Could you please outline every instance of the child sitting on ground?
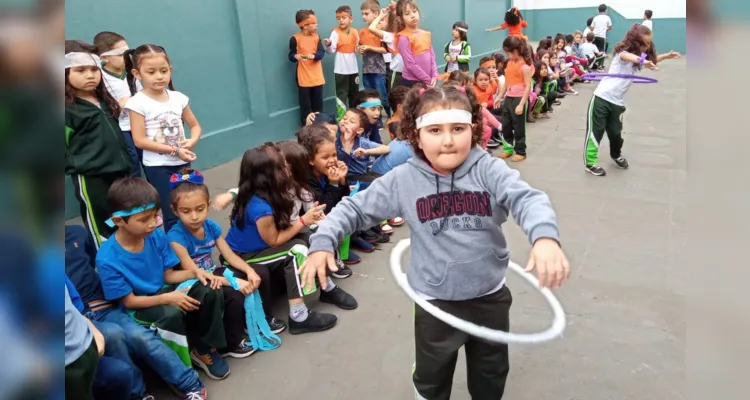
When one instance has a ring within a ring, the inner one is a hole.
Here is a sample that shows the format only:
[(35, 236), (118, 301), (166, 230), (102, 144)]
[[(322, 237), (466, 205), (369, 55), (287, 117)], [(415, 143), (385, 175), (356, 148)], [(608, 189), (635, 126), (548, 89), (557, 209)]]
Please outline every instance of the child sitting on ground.
[[(105, 336), (109, 336), (110, 331), (114, 332), (113, 336), (122, 337), (128, 348), (116, 354), (117, 358), (131, 366), (134, 374), (135, 387), (129, 388), (131, 396), (145, 393), (145, 385), (140, 371), (133, 361), (135, 359), (146, 362), (163, 380), (183, 395), (186, 400), (206, 399), (206, 390), (200, 380), (196, 371), (183, 363), (179, 356), (163, 342), (155, 332), (139, 324), (114, 303), (106, 300), (101, 281), (96, 269), (95, 261), (97, 256), (96, 247), (84, 227), (65, 225), (65, 274), (77, 291), (82, 302), (82, 311)], [(115, 346), (113, 342), (106, 350), (115, 352)]]
[[(223, 316), (233, 320), (242, 316), (230, 315), (232, 308), (225, 309), (222, 292), (201, 284), (196, 284), (190, 288), (175, 290), (180, 283), (196, 277), (195, 270), (182, 270), (180, 261), (171, 248), (166, 234), (160, 229), (156, 229), (156, 216), (160, 206), (160, 199), (154, 187), (141, 178), (123, 178), (114, 183), (107, 194), (112, 217), (107, 223), (118, 227), (114, 235), (101, 246), (96, 257), (96, 262), (106, 301), (118, 300), (131, 316), (141, 323), (149, 325), (187, 363), (191, 361), (213, 379), (224, 379), (230, 372), (229, 366), (216, 349), (233, 350), (227, 348), (227, 333), (222, 320)], [(194, 348), (189, 352), (188, 343)]]
[(383, 144), (379, 129), (381, 119), (381, 115), (383, 107), (380, 95), (378, 91), (373, 89), (365, 89), (358, 92), (355, 97), (353, 102), (359, 110), (363, 111), (367, 118), (365, 122), (364, 130), (361, 135), (372, 142), (380, 144)]
[[(283, 155), (276, 144), (267, 143), (259, 147), (247, 150), (243, 156), (240, 168), (239, 191), (230, 216), (231, 224), (226, 240), (232, 250), (262, 277), (260, 291), (262, 302), (272, 305), (270, 294), (275, 280), (280, 279), (285, 283), (289, 306), (289, 330), (291, 334), (322, 331), (332, 328), (337, 322), (336, 315), (307, 310), (303, 296), (314, 291), (304, 291), (299, 284), (300, 267), (307, 254), (308, 244), (302, 231), (311, 225), (319, 223), (324, 217), (323, 210), (325, 206), (314, 205), (309, 211), (292, 223), (291, 214), (294, 209), (293, 188)], [(319, 300), (349, 310), (357, 308), (357, 302), (353, 297), (328, 279), (326, 289), (321, 291)], [(223, 257), (219, 257), (223, 264), (227, 266), (240, 278), (244, 277), (243, 272), (231, 266)]]
[(358, 180), (361, 185), (361, 189), (365, 189), (372, 181), (381, 176), (370, 171), (372, 160), (371, 156), (377, 156), (389, 153), (390, 149), (386, 146), (369, 140), (362, 134), (368, 123), (368, 115), (363, 111), (359, 109), (351, 109), (346, 112), (339, 125), (339, 133), (336, 144), (337, 155), (338, 159), (344, 162), (348, 168), (347, 181), (351, 184), (355, 184)]
[[(171, 179), (171, 207), (180, 220), (170, 230), (167, 235), (172, 249), (178, 257), (184, 269), (194, 271), (200, 283), (222, 291), (226, 308), (232, 308), (232, 313), (225, 312), (224, 325), (232, 328), (227, 330), (227, 351), (221, 355), (237, 358), (244, 358), (250, 356), (257, 350), (251, 346), (249, 341), (244, 340), (243, 333), (246, 322), (245, 317), (244, 298), (260, 286), (261, 278), (241, 259), (232, 252), (223, 236), (221, 227), (214, 221), (208, 218), (208, 212), (210, 196), (202, 174), (191, 168), (183, 168), (178, 174), (174, 174)], [(224, 276), (224, 268), (217, 268), (212, 258), (212, 253), (215, 248), (232, 266), (245, 274), (246, 280), (238, 279), (239, 290), (235, 290)], [(267, 320), (270, 328), (275, 334), (284, 330), (285, 326), (273, 320)], [(231, 321), (231, 317), (239, 318)]]

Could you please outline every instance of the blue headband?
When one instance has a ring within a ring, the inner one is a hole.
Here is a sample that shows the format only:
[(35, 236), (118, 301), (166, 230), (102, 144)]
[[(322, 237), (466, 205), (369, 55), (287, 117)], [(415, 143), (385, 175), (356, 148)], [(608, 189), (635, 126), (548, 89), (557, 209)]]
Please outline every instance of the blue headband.
[(377, 99), (372, 99), (368, 101), (360, 104), (360, 107), (365, 108), (369, 108), (373, 107), (382, 106), (382, 104), (381, 100)]
[(170, 191), (175, 189), (179, 184), (187, 182), (200, 185), (204, 184), (204, 177), (200, 171), (195, 170), (188, 174), (172, 174), (170, 178)]
[[(129, 210), (125, 210), (117, 211), (112, 214), (112, 217), (125, 217), (134, 215), (151, 209), (155, 208), (155, 203), (149, 203), (144, 205), (133, 208)], [(110, 218), (104, 222), (110, 227), (114, 227), (115, 225), (114, 221)]]

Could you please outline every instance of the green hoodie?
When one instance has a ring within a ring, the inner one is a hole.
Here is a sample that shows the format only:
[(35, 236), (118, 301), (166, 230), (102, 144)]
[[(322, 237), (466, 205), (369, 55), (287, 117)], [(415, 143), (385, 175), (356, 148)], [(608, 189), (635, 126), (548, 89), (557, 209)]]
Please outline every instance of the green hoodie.
[[(457, 58), (457, 62), (460, 70), (464, 72), (469, 72), (469, 63), (472, 57), (471, 52), (471, 48), (468, 42), (462, 40), (461, 45), (461, 49)], [(449, 41), (444, 48), (444, 58), (450, 55), (450, 51), (449, 49), (453, 41)], [(445, 70), (447, 73), (448, 64), (446, 64)]]
[(76, 174), (87, 176), (121, 172), (126, 173), (132, 169), (132, 162), (127, 152), (127, 145), (117, 120), (113, 118), (108, 114), (104, 105), (100, 103), (101, 108), (85, 100), (76, 98), (73, 104), (66, 103), (65, 110), (65, 158), (66, 162), (65, 173), (69, 175)]

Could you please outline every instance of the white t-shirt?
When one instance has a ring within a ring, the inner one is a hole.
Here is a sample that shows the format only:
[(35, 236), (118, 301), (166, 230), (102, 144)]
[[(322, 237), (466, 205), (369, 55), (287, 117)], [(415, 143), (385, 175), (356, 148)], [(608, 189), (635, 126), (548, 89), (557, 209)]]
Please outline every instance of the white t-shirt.
[[(342, 53), (336, 51), (339, 37), (337, 30), (333, 30), (329, 38), (331, 44), (325, 49), (330, 53), (335, 53), (334, 69), (334, 73), (338, 74), (347, 75), (357, 74), (359, 71), (357, 57), (357, 53)], [(355, 43), (358, 47), (359, 42)], [(357, 29), (349, 28), (355, 31)]]
[(609, 16), (605, 14), (600, 14), (595, 16), (592, 23), (594, 35), (598, 37), (606, 38), (608, 29), (613, 24)]
[[(614, 104), (625, 107), (624, 97), (632, 83), (631, 79), (608, 77), (604, 77), (594, 91), (595, 95)], [(608, 74), (627, 74), (632, 75), (636, 73), (636, 64), (622, 61), (620, 57), (621, 53), (617, 53), (612, 60)]]
[(580, 49), (586, 57), (595, 57), (597, 52), (598, 52), (598, 48), (593, 43), (585, 42), (587, 43), (582, 43), (579, 47)]
[[(109, 94), (118, 102), (123, 98), (132, 96), (125, 76), (119, 77), (101, 67), (102, 79)], [(129, 112), (124, 109), (119, 118), (119, 126), (122, 131), (130, 131), (131, 129), (129, 116)], [(142, 88), (141, 82), (136, 80), (136, 91), (140, 91)]]
[[(456, 56), (460, 55), (461, 50), (463, 46), (463, 42), (459, 42), (459, 43), (454, 45), (451, 41), (449, 48), (449, 55), (452, 56)], [(449, 62), (447, 65), (447, 72), (452, 72), (458, 70), (459, 68), (458, 62)]]
[(653, 21), (651, 20), (644, 20), (642, 23), (642, 25), (648, 27), (652, 32), (652, 36), (653, 34)]
[(593, 31), (588, 27), (586, 27), (583, 32), (582, 34), (582, 38), (585, 40), (587, 36), (588, 32), (589, 33)]
[[(158, 143), (177, 146), (180, 141), (186, 139), (182, 117), (183, 109), (188, 106), (189, 98), (178, 91), (165, 90), (169, 96), (168, 101), (164, 102), (157, 101), (140, 92), (130, 98), (124, 108), (144, 116), (147, 138)], [(143, 150), (143, 165), (148, 166), (172, 166), (186, 164), (179, 157)]]
[[(391, 71), (398, 72), (403, 72), (403, 60), (400, 54), (398, 54), (393, 56), (390, 65)], [(389, 48), (394, 49), (398, 48), (394, 44), (394, 35), (389, 32), (383, 32), (383, 36), (382, 40)]]

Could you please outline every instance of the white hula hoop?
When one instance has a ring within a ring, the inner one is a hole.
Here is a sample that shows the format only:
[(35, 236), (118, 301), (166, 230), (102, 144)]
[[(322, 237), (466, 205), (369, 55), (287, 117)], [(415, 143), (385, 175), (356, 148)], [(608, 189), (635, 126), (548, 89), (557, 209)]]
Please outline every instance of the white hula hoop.
[(407, 295), (417, 304), (430, 314), (451, 326), (473, 336), (493, 342), (523, 344), (533, 344), (547, 342), (562, 336), (566, 323), (564, 311), (560, 303), (548, 288), (539, 289), (539, 282), (533, 275), (525, 272), (523, 268), (513, 262), (509, 262), (508, 269), (513, 271), (520, 275), (541, 293), (553, 310), (554, 318), (551, 326), (543, 332), (526, 334), (521, 334), (496, 330), (475, 324), (459, 318), (440, 309), (427, 301), (412, 289), (407, 280), (407, 275), (402, 271), (401, 260), (403, 255), (410, 246), (410, 239), (403, 239), (397, 243), (390, 255), (391, 272), (396, 282)]

